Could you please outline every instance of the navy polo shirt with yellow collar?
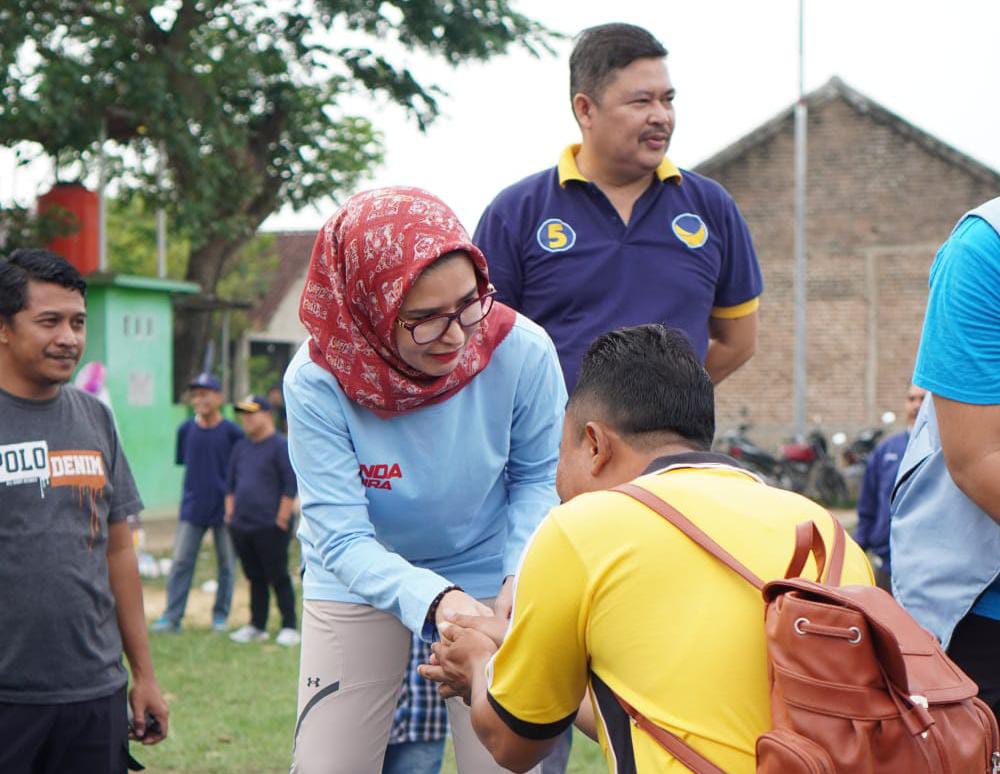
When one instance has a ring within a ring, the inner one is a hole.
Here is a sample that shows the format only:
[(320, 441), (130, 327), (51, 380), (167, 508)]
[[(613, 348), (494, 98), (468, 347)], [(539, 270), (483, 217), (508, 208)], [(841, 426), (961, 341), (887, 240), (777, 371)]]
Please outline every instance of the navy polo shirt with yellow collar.
[(658, 322), (684, 331), (702, 360), (708, 349), (709, 317), (735, 319), (755, 312), (764, 285), (748, 228), (732, 198), (719, 183), (679, 168), (665, 158), (656, 171), (657, 178), (637, 200), (627, 226), (602, 191), (580, 173), (574, 157), (579, 145), (567, 147), (556, 167), (528, 177), (501, 192), (482, 215), (473, 240), (485, 254), (499, 299), (543, 326), (555, 343), (569, 390), (574, 386), (582, 358), (593, 339), (615, 328)]

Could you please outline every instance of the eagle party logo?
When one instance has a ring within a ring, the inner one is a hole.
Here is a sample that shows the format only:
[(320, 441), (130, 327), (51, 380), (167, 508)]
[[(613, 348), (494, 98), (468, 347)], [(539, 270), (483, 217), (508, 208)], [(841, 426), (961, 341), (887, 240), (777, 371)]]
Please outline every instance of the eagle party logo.
[(671, 225), (673, 232), (677, 238), (690, 248), (695, 249), (702, 247), (708, 239), (708, 229), (701, 217), (692, 213), (683, 213), (674, 218)]

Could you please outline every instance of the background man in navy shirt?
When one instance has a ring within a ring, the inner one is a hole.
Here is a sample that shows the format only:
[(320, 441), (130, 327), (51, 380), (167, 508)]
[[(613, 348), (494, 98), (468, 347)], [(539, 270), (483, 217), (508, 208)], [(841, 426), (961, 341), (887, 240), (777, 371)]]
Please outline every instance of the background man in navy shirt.
[(854, 537), (861, 547), (877, 556), (882, 562), (876, 569), (876, 584), (891, 593), (890, 532), (890, 502), (893, 488), (910, 433), (927, 390), (911, 384), (908, 390), (905, 405), (905, 415), (907, 430), (896, 434), (882, 441), (873, 451), (868, 460), (857, 503), (858, 523)]
[(665, 64), (666, 50), (647, 30), (627, 24), (606, 24), (582, 32), (570, 57), (570, 97), (583, 142), (566, 149), (556, 167), (530, 176), (500, 193), (482, 215), (474, 239), (487, 257), (498, 298), (543, 326), (555, 342), (569, 391), (573, 387), (582, 356), (596, 336), (619, 327), (655, 322), (684, 330), (716, 385), (750, 358), (755, 350), (758, 298), (764, 286), (747, 227), (731, 197), (716, 182), (677, 167), (665, 157), (674, 127), (674, 89)]
[(229, 465), (225, 503), (225, 516), (245, 574), (250, 583), (251, 622), (230, 634), (230, 640), (241, 643), (268, 639), (267, 622), (269, 610), (269, 588), (273, 585), (282, 619), (281, 629), (276, 638), (277, 644), (290, 646), (301, 641), (296, 626), (295, 596), (288, 570), (288, 550), (292, 528), (292, 512), (297, 492), (296, 479), (289, 460), (287, 442), (284, 436), (276, 432), (271, 403), (263, 396), (251, 395), (235, 404), (247, 435), (236, 443)]
[(152, 631), (175, 632), (180, 629), (201, 543), (207, 531), (212, 531), (218, 565), (218, 582), (213, 610), (213, 630), (225, 631), (232, 598), (234, 565), (233, 549), (224, 521), (224, 501), (229, 461), (234, 445), (244, 435), (239, 426), (223, 417), (220, 411), (223, 401), (220, 383), (211, 375), (203, 372), (190, 385), (190, 401), (196, 416), (180, 425), (177, 436), (176, 463), (185, 466), (182, 499), (172, 565), (167, 584), (167, 609), (153, 624)]

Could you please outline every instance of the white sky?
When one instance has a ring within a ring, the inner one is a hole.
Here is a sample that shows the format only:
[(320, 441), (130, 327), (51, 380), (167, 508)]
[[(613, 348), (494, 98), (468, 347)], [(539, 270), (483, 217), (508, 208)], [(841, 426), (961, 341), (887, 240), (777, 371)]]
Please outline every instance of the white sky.
[[(993, 0), (805, 0), (805, 85), (808, 92), (838, 74), (846, 83), (922, 129), (995, 169), (1000, 167), (1000, 3)], [(456, 69), (412, 55), (407, 62), (420, 79), (441, 85), (449, 94), (440, 100), (443, 115), (423, 136), (399, 110), (380, 104), (362, 104), (357, 107), (373, 118), (384, 134), (387, 161), (363, 187), (397, 184), (419, 185), (443, 197), (472, 231), (482, 210), (499, 190), (526, 175), (554, 164), (562, 148), (579, 137), (568, 106), (568, 41), (557, 45), (557, 55), (536, 60), (520, 50), (484, 65), (470, 64)], [(554, 28), (572, 35), (584, 27), (612, 20), (641, 24), (660, 38), (669, 51), (668, 64), (676, 91), (677, 126), (668, 155), (683, 168), (696, 165), (790, 105), (797, 98), (798, 0), (614, 0), (515, 0), (516, 7)], [(23, 170), (12, 181), (10, 153), (0, 149), (0, 200), (26, 202), (38, 188), (45, 191), (52, 177), (46, 168)], [(265, 222), (265, 229), (318, 228), (336, 207), (330, 200), (298, 213), (280, 212)]]

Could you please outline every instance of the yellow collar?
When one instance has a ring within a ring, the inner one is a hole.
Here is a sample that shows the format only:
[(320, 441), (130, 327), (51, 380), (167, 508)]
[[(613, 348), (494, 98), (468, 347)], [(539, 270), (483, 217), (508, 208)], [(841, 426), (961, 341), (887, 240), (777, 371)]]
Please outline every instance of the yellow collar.
[[(567, 181), (574, 180), (589, 182), (587, 178), (582, 175), (576, 163), (576, 155), (581, 148), (581, 144), (571, 144), (565, 148), (559, 160), (557, 167), (560, 186), (564, 186)], [(655, 171), (659, 180), (664, 182), (675, 177), (678, 183), (682, 182), (682, 175), (679, 169), (665, 156)]]

